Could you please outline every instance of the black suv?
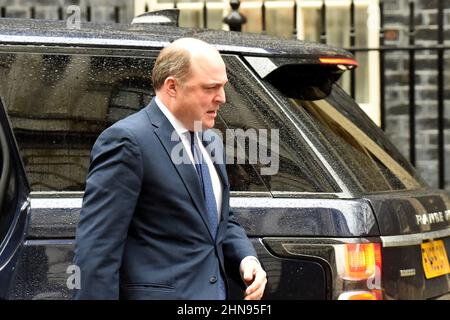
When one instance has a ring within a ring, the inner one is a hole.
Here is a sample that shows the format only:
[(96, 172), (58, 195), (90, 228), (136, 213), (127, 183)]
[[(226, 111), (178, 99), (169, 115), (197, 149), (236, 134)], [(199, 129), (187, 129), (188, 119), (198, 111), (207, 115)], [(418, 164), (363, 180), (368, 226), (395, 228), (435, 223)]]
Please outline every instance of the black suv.
[[(226, 146), (227, 156), (236, 161), (227, 166), (231, 188), (231, 207), (250, 238), (268, 275), (265, 299), (430, 299), (450, 297), (450, 275), (448, 255), (450, 251), (450, 196), (445, 190), (431, 190), (382, 132), (336, 82), (344, 72), (357, 66), (353, 56), (342, 49), (306, 42), (230, 32), (178, 28), (174, 26), (102, 24), (83, 23), (80, 29), (69, 29), (64, 22), (0, 19), (0, 93), (2, 100), (0, 111), (1, 178), (0, 183), (0, 299), (69, 299), (76, 280), (72, 264), (74, 238), (80, 210), (91, 148), (99, 133), (118, 120), (144, 107), (154, 95), (150, 79), (152, 65), (161, 48), (179, 37), (196, 37), (217, 46), (226, 62), (229, 82), (226, 88), (227, 102), (219, 112), (217, 127), (225, 136), (230, 130), (235, 133), (234, 143)], [(268, 152), (254, 160), (248, 147), (252, 145)], [(243, 297), (239, 287), (231, 282), (231, 298)], [(239, 149), (246, 157), (237, 159)]]

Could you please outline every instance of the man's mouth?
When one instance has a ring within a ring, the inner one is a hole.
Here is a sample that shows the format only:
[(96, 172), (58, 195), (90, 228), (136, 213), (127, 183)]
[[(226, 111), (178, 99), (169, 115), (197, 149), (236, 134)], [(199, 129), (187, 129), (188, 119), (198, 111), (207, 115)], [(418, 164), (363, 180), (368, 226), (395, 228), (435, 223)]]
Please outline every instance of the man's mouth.
[(217, 115), (217, 111), (213, 110), (211, 111), (207, 111), (207, 114), (213, 117), (216, 117)]

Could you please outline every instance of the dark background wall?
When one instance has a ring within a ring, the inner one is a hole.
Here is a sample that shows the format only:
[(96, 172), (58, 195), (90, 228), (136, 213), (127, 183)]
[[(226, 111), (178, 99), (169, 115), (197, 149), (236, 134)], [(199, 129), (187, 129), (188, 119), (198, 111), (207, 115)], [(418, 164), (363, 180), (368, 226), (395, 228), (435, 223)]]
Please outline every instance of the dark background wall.
[[(415, 56), (416, 61), (415, 65), (416, 133), (416, 167), (424, 178), (433, 186), (438, 187), (438, 126), (437, 115), (438, 101), (437, 96), (438, 90), (437, 81), (438, 71), (436, 50), (429, 49), (416, 51)], [(409, 56), (408, 51), (394, 51), (386, 54), (386, 85), (385, 89), (386, 113), (386, 132), (405, 156), (409, 157), (410, 141), (409, 128)], [(415, 45), (423, 47), (435, 47), (438, 39), (438, 0), (416, 0), (414, 18), (415, 26)], [(385, 0), (384, 4), (385, 12), (385, 28), (398, 32), (391, 41), (386, 41), (386, 45), (409, 46), (409, 16), (410, 8), (408, 0)], [(444, 110), (445, 128), (444, 132), (446, 169), (446, 188), (450, 190), (450, 50), (445, 50), (444, 55)], [(444, 0), (444, 33), (445, 45), (450, 45), (450, 0)]]

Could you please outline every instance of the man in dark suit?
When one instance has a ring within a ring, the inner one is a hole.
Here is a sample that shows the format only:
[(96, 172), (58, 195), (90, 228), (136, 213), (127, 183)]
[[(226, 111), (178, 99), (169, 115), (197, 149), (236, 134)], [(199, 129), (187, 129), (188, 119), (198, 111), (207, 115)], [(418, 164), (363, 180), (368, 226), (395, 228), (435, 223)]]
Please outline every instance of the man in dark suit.
[[(207, 149), (220, 154), (212, 158), (203, 144), (200, 136), (214, 126), (218, 110), (225, 101), (224, 85), (228, 82), (224, 62), (216, 49), (201, 40), (186, 38), (177, 40), (161, 51), (153, 69), (152, 78), (156, 96), (149, 105), (140, 111), (116, 123), (101, 134), (93, 147), (83, 203), (76, 235), (74, 263), (80, 268), (81, 288), (74, 291), (75, 299), (224, 299), (227, 295), (225, 264), (240, 274), (246, 287), (244, 299), (261, 299), (266, 283), (266, 274), (256, 257), (256, 253), (242, 228), (234, 219), (229, 207), (229, 186), (224, 161), (212, 161), (224, 158), (222, 141), (215, 135)], [(185, 157), (181, 164), (174, 151), (181, 144)]]

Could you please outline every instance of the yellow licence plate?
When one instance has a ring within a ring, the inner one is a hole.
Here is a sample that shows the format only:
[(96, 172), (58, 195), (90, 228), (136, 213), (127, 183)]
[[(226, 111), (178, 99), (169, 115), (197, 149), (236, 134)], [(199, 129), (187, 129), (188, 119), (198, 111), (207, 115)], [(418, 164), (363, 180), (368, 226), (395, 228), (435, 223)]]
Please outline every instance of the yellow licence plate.
[(423, 266), (426, 278), (428, 279), (436, 277), (450, 273), (450, 269), (449, 262), (443, 240), (437, 240), (435, 241), (426, 242), (421, 244)]

